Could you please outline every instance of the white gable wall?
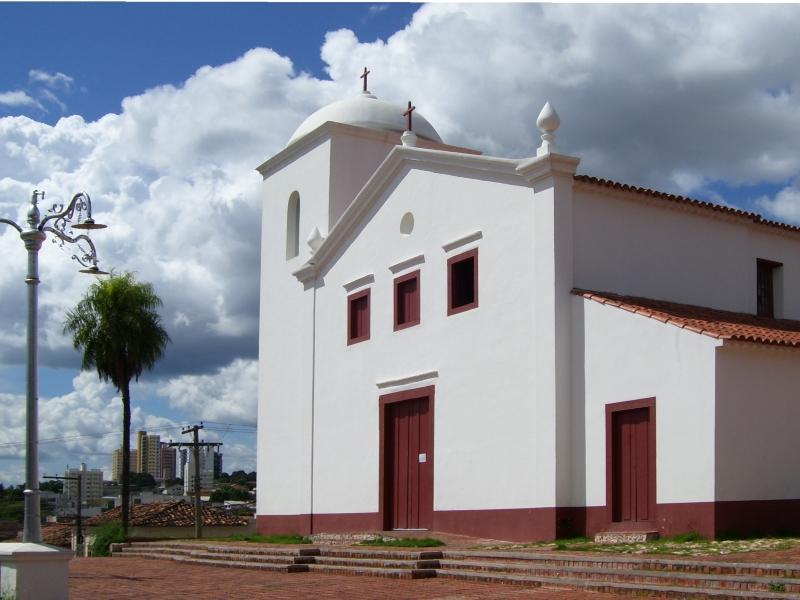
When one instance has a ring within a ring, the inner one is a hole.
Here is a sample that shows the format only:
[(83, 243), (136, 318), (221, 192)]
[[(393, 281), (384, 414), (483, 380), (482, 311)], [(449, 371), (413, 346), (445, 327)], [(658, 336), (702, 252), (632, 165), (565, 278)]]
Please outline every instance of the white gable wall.
[(740, 312), (756, 313), (756, 258), (763, 258), (784, 263), (782, 274), (783, 286), (776, 286), (776, 315), (800, 320), (800, 234), (785, 233), (775, 228), (753, 225), (742, 219), (716, 215), (707, 210), (679, 208), (668, 201), (608, 192), (601, 187), (578, 185), (575, 191), (574, 224), (575, 254), (575, 286), (585, 289), (667, 300)]
[[(385, 202), (378, 202), (355, 239), (324, 275), (324, 285), (317, 290), (317, 385), (315, 417), (320, 426), (315, 429), (315, 513), (377, 512), (379, 492), (379, 395), (403, 388), (378, 389), (377, 383), (434, 371), (439, 377), (417, 385), (435, 385), (434, 510), (529, 507), (537, 505), (539, 494), (552, 493), (550, 482), (546, 492), (536, 487), (537, 449), (534, 432), (542, 420), (536, 415), (533, 322), (538, 286), (533, 278), (532, 190), (526, 187), (413, 169), (389, 193)], [(425, 257), (421, 270), (421, 325), (393, 332), (393, 279), (389, 266), (421, 254)], [(446, 313), (447, 258), (475, 247), (479, 249), (479, 308), (448, 317)], [(371, 340), (346, 346), (346, 283), (371, 273)], [(480, 230), (483, 238), (446, 253), (442, 245)], [(400, 219), (409, 210), (415, 215), (415, 230), (406, 238), (399, 233)]]
[(605, 408), (607, 404), (655, 397), (656, 441), (656, 479), (658, 503), (708, 502), (715, 500), (714, 478), (715, 458), (715, 349), (722, 343), (717, 340), (639, 315), (579, 297), (573, 297), (574, 325), (574, 411), (573, 506), (602, 506), (606, 504), (606, 425)]

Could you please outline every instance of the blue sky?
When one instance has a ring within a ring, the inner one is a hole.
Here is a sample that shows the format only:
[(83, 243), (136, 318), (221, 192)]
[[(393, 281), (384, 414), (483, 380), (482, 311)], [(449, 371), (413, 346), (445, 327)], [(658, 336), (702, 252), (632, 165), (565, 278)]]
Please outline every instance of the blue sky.
[[(381, 98), (401, 103), (410, 99), (447, 142), (500, 156), (532, 156), (540, 141), (535, 116), (549, 99), (562, 117), (557, 143), (564, 152), (581, 157), (579, 172), (758, 211), (771, 218), (800, 224), (800, 42), (799, 5), (325, 4), (0, 3), (0, 216), (21, 219), (32, 189), (44, 189), (54, 201), (84, 190), (92, 195), (97, 216), (111, 226), (94, 235), (103, 269), (130, 270), (153, 284), (164, 301), (162, 316), (173, 341), (163, 361), (134, 388), (134, 426), (177, 436), (180, 426), (200, 420), (254, 427), (256, 419), (260, 190), (254, 167), (283, 148), (302, 120), (323, 105), (359, 92), (362, 67), (371, 68), (370, 89)], [(47, 243), (41, 254), (41, 436), (57, 440), (42, 447), (42, 468), (49, 474), (80, 462), (107, 469), (118, 438), (100, 435), (120, 430), (120, 404), (113, 389), (91, 373), (78, 374), (79, 358), (61, 332), (64, 312), (83, 295), (89, 282), (75, 275), (70, 255)], [(22, 481), (24, 425), (24, 250), (15, 231), (0, 226), (0, 252), (6, 259), (0, 282), (0, 482)], [(208, 431), (206, 439), (224, 441), (225, 469), (255, 469), (255, 435)]]
[[(70, 115), (74, 112), (91, 121), (109, 112), (119, 112), (121, 99), (160, 84), (180, 84), (200, 66), (222, 64), (236, 59), (250, 48), (265, 46), (293, 59), (296, 69), (326, 78), (320, 47), (326, 32), (348, 27), (364, 40), (384, 39), (407, 24), (418, 3), (364, 4), (317, 3), (313, 4), (209, 3), (0, 3), (2, 70), (0, 74), (0, 90), (28, 87), (30, 69), (69, 74), (77, 83), (65, 98)], [(48, 112), (32, 109), (22, 114), (53, 124), (64, 112), (48, 105)], [(13, 110), (0, 108), (0, 114), (20, 114)]]

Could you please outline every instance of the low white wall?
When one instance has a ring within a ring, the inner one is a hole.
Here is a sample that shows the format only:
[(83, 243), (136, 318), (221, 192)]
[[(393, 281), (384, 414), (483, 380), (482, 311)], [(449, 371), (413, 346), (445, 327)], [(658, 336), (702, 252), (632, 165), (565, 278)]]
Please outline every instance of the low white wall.
[(717, 351), (716, 486), (716, 500), (763, 500), (800, 498), (800, 477), (798, 473), (800, 453), (800, 396), (800, 351), (752, 344), (725, 345)]
[(612, 403), (655, 397), (656, 429), (656, 479), (658, 503), (713, 501), (714, 495), (715, 422), (714, 407), (715, 348), (720, 344), (717, 340), (639, 315), (574, 296), (574, 392), (573, 427), (575, 443), (573, 466), (574, 477), (572, 503), (577, 506), (601, 506), (606, 504), (606, 434), (605, 405)]

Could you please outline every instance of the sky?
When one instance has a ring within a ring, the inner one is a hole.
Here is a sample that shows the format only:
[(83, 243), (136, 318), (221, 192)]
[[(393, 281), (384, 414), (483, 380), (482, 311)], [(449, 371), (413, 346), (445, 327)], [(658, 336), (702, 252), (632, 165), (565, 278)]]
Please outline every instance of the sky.
[[(84, 190), (91, 195), (96, 218), (110, 228), (93, 233), (102, 269), (134, 272), (140, 280), (152, 283), (164, 302), (161, 315), (172, 340), (164, 359), (133, 386), (133, 431), (144, 429), (178, 441), (182, 426), (204, 420), (206, 441), (223, 441), (224, 470), (255, 470), (257, 391), (260, 183), (255, 167), (281, 149), (304, 118), (325, 104), (359, 93), (363, 66), (370, 67), (370, 90), (380, 98), (404, 104), (410, 98), (446, 142), (502, 157), (532, 157), (540, 141), (535, 122), (542, 105), (549, 100), (562, 117), (556, 140), (561, 151), (581, 158), (579, 172), (752, 210), (773, 219), (800, 224), (800, 5), (342, 4), (272, 4), (0, 3), (0, 216), (23, 222), (31, 191), (44, 189), (51, 204)], [(62, 331), (64, 316), (87, 289), (93, 277), (78, 275), (69, 250), (47, 243), (40, 253), (40, 425), (42, 473), (54, 474), (82, 462), (110, 473), (110, 452), (120, 445), (121, 404), (116, 391), (93, 372), (80, 372), (80, 357)], [(24, 475), (25, 250), (14, 229), (0, 225), (0, 477), (2, 483), (21, 483)]]

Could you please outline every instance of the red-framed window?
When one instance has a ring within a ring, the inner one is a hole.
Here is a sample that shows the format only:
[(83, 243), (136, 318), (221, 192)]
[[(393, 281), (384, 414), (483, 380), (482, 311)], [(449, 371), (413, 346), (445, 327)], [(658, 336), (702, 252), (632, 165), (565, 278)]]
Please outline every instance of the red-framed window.
[(395, 331), (413, 326), (420, 323), (420, 270), (413, 272), (394, 279), (394, 329)]
[(370, 339), (370, 288), (347, 296), (347, 344), (349, 345)]
[(448, 306), (447, 314), (451, 315), (478, 307), (478, 249), (474, 249), (448, 259), (447, 266), (448, 280), (447, 284), (448, 296)]

